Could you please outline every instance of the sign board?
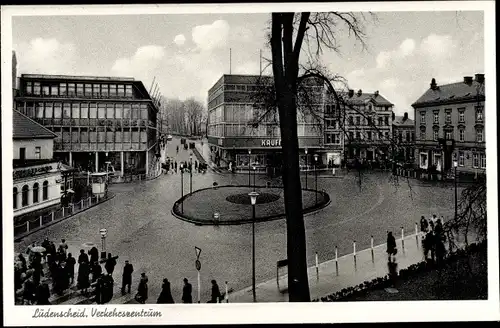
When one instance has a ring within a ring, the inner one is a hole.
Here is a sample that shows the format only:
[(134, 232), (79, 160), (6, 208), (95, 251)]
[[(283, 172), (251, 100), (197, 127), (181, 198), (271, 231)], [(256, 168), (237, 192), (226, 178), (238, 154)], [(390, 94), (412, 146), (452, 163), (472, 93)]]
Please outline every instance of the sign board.
[(195, 261), (195, 266), (198, 271), (200, 271), (201, 267), (201, 262), (198, 260)]
[(201, 249), (195, 246), (195, 249), (197, 260), (199, 259), (201, 253)]

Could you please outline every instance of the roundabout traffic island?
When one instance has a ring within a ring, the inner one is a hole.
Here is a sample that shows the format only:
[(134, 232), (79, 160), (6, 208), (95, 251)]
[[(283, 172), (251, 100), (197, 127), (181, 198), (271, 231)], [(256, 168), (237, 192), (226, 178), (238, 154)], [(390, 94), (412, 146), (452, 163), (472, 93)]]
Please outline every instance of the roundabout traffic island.
[[(172, 211), (173, 215), (182, 220), (199, 225), (233, 225), (244, 224), (253, 222), (252, 213), (252, 207), (249, 193), (254, 191), (254, 187), (233, 185), (229, 185), (221, 186), (219, 185), (215, 187), (200, 189), (186, 195), (175, 202)], [(276, 220), (285, 218), (284, 199), (284, 189), (280, 187), (256, 186), (255, 191), (259, 194), (256, 199), (255, 212), (255, 222), (262, 222)], [(308, 189), (302, 191), (303, 213), (306, 214), (323, 208), (330, 203), (330, 196), (325, 192)]]

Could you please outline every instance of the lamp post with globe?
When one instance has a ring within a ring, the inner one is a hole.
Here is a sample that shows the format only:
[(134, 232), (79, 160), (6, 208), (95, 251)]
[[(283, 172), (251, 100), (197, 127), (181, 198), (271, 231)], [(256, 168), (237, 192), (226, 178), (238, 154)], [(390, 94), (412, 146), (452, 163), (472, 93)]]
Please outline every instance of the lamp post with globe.
[(255, 277), (255, 221), (256, 217), (255, 210), (256, 201), (259, 194), (260, 193), (258, 193), (254, 191), (249, 193), (250, 198), (252, 207), (252, 284), (253, 302), (256, 302)]

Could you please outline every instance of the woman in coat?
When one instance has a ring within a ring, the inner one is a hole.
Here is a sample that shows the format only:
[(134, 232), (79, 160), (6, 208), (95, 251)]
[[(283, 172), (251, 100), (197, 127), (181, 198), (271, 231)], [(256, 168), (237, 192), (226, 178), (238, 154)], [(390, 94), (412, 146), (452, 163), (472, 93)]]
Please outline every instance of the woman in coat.
[(142, 273), (141, 276), (140, 282), (138, 288), (138, 292), (136, 296), (136, 299), (139, 303), (144, 304), (148, 298), (148, 284), (147, 286), (148, 279), (145, 273)]
[(77, 282), (78, 290), (79, 288), (82, 292), (82, 293), (86, 294), (88, 289), (90, 285), (89, 277), (90, 273), (90, 269), (89, 264), (88, 262), (83, 262), (79, 265)]
[(393, 233), (389, 231), (387, 234), (387, 247), (388, 261), (391, 262), (392, 256), (396, 254), (396, 242), (395, 237), (391, 234)]
[(163, 281), (162, 290), (157, 300), (157, 304), (171, 304), (175, 303), (172, 296), (171, 291), (171, 285), (169, 281), (165, 278)]

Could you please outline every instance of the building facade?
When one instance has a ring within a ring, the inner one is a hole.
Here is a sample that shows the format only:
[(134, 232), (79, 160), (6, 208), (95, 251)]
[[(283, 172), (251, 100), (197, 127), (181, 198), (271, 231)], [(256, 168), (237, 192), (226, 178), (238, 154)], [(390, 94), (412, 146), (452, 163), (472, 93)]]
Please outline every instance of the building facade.
[[(281, 137), (278, 114), (274, 111), (267, 113), (257, 106), (259, 101), (255, 97), (262, 85), (274, 83), (270, 77), (254, 75), (223, 75), (208, 92), (208, 117), (207, 132), (208, 140), (212, 150), (212, 160), (221, 167), (228, 167), (234, 165), (236, 170), (246, 170), (255, 165), (258, 170), (281, 167)], [(312, 114), (299, 112), (297, 116), (298, 126), (298, 132), (301, 166), (305, 167), (306, 161), (305, 152), (308, 148), (309, 165), (313, 165), (311, 159), (314, 153), (323, 148), (323, 122), (315, 120)], [(317, 86), (313, 84), (307, 87), (318, 94), (311, 105), (320, 108), (324, 107), (323, 86)]]
[(26, 116), (14, 110), (13, 113), (13, 207), (15, 219), (27, 215), (43, 211), (50, 208), (57, 207), (61, 201), (61, 188), (67, 188), (62, 185), (63, 180), (62, 178), (63, 170), (57, 160), (53, 159), (53, 145), (56, 134), (50, 131)]
[(41, 124), (55, 133), (54, 148), (54, 158), (82, 170), (96, 172), (106, 170), (109, 161), (116, 173), (122, 176), (126, 173), (148, 173), (155, 163), (157, 150), (157, 104), (150, 96), (142, 83), (131, 78), (23, 74), (20, 79), (19, 90), (15, 99), (17, 110)]
[(350, 89), (348, 94), (342, 96), (347, 105), (343, 111), (344, 115), (343, 119), (344, 125), (344, 146), (345, 152), (344, 156), (347, 161), (357, 158), (363, 161), (383, 161), (388, 158), (390, 150), (392, 134), (392, 121), (393, 105), (376, 91), (373, 93), (363, 93), (361, 89), (356, 92)]
[[(356, 93), (352, 90), (345, 94), (338, 92), (345, 104), (339, 105), (323, 83), (312, 79), (304, 84), (305, 92), (299, 92), (297, 104), (298, 108), (297, 116), (300, 165), (302, 169), (317, 167), (339, 167), (345, 159), (356, 157), (368, 160), (382, 159), (388, 155), (392, 128), (392, 104), (376, 92), (372, 94), (364, 93), (360, 90)], [(221, 167), (228, 167), (230, 163), (235, 163), (236, 169), (247, 170), (256, 163), (259, 168), (280, 166), (281, 158), (281, 140), (278, 114), (274, 111), (266, 111), (259, 107), (260, 98), (266, 96), (259, 93), (263, 85), (273, 85), (273, 79), (268, 76), (236, 75), (223, 75), (208, 92), (208, 138), (212, 151), (212, 160)], [(319, 155), (318, 161), (313, 160), (315, 154)]]
[(433, 78), (428, 90), (413, 104), (416, 122), (415, 127), (416, 141), (415, 157), (420, 168), (425, 170), (434, 169), (443, 172), (449, 172), (453, 166), (453, 162), (457, 161), (459, 172), (472, 174), (485, 173), (486, 165), (485, 138), (485, 115), (484, 111), (485, 93), (485, 85), (484, 74), (476, 74), (474, 78), (467, 75), (462, 82), (440, 85)]
[(414, 163), (415, 147), (415, 121), (409, 118), (406, 111), (403, 116), (395, 116), (392, 125), (393, 138), (394, 144), (393, 151), (395, 151), (394, 158), (397, 162), (402, 163)]

